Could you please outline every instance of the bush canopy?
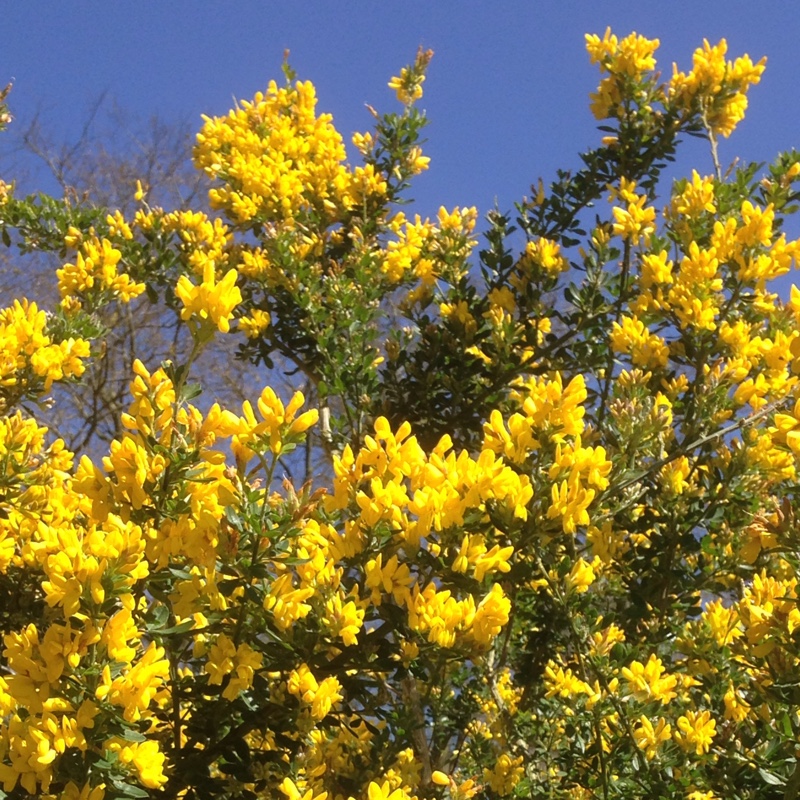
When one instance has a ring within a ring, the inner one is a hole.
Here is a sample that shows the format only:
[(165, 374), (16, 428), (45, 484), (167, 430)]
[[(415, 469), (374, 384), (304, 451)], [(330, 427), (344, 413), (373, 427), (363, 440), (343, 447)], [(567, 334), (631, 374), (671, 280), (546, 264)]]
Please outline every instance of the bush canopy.
[[(781, 153), (772, 165), (719, 164), (716, 141), (734, 132), (766, 62), (727, 58), (725, 41), (696, 50), (691, 68), (663, 80), (656, 66), (657, 39), (587, 35), (587, 51), (602, 77), (590, 104), (603, 138), (547, 188), (541, 180), (511, 213), (454, 207), (426, 220), (405, 211), (409, 185), (430, 164), (421, 147), (425, 116), (418, 106), (431, 53), (424, 50), (390, 82), (398, 110), (374, 114), (373, 130), (352, 135), (354, 163), (330, 115), (317, 112), (315, 88), (292, 73), (220, 118), (204, 118), (192, 158), (208, 182), (208, 209), (158, 207), (143, 184), (129, 186), (134, 210), (128, 215), (75, 197), (20, 196), (0, 181), (0, 237), (17, 261), (36, 253), (56, 254), (59, 303), (21, 297), (0, 313), (0, 797), (375, 800), (506, 798), (747, 800), (800, 797), (800, 638), (798, 480), (800, 446), (800, 289), (776, 293), (775, 282), (800, 261), (800, 244), (785, 233), (799, 205), (800, 154)], [(67, 388), (109, 362), (114, 321), (157, 311), (173, 355), (162, 362), (145, 339), (127, 364), (129, 392), (107, 451), (70, 452), (68, 420), (56, 438), (40, 421)], [(225, 361), (230, 376), (246, 364), (268, 370), (279, 391), (244, 384), (237, 404), (204, 395), (203, 356), (221, 339), (233, 341), (240, 363)], [(679, 142), (701, 136), (710, 144), (709, 168), (672, 181)], [(4, 93), (0, 121), (10, 121)]]

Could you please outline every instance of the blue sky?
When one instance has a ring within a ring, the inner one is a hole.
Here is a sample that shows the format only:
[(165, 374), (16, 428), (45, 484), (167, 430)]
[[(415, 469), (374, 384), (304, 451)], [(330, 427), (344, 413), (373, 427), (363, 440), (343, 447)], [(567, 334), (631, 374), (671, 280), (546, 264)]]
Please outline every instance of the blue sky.
[[(279, 79), (283, 50), (289, 48), (294, 69), (317, 85), (320, 110), (329, 111), (348, 141), (351, 131), (368, 129), (370, 121), (365, 102), (383, 110), (397, 107), (386, 81), (411, 59), (420, 44), (435, 51), (423, 103), (431, 122), (427, 131), (431, 170), (420, 178), (413, 193), (423, 214), (433, 214), (439, 205), (477, 205), (482, 214), (496, 202), (507, 211), (538, 177), (551, 178), (556, 168), (577, 166), (577, 153), (595, 144), (598, 136), (586, 99), (597, 83), (597, 69), (589, 64), (584, 48), (584, 32), (602, 32), (608, 25), (621, 36), (633, 31), (661, 39), (658, 64), (668, 76), (674, 61), (688, 69), (692, 52), (706, 36), (713, 43), (726, 36), (730, 55), (769, 56), (763, 83), (752, 90), (749, 117), (720, 149), (724, 164), (739, 155), (746, 160), (772, 160), (779, 150), (800, 144), (800, 104), (796, 99), (800, 74), (800, 15), (795, 2), (627, 2), (448, 2), (320, 2), (130, 2), (50, 2), (3, 4), (0, 84), (14, 78), (11, 106), (20, 131), (38, 110), (56, 138), (75, 136), (93, 100), (106, 90), (124, 109), (146, 118), (155, 112), (169, 119), (189, 119), (199, 128), (201, 114), (223, 114), (236, 98), (247, 99), (272, 78)], [(712, 172), (707, 147), (690, 141), (681, 172)], [(4, 145), (13, 143), (13, 130)]]

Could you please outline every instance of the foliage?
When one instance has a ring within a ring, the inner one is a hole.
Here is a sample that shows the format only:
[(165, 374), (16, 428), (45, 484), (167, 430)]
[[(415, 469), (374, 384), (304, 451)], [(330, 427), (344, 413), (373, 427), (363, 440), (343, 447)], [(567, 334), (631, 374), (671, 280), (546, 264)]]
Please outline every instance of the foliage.
[[(800, 446), (800, 289), (783, 301), (770, 287), (797, 262), (800, 245), (782, 231), (797, 207), (800, 155), (782, 153), (762, 177), (760, 164), (720, 170), (715, 139), (732, 133), (765, 66), (746, 57), (725, 62), (725, 42), (697, 50), (692, 70), (661, 83), (654, 56), (657, 40), (587, 36), (587, 49), (603, 76), (591, 103), (605, 136), (576, 173), (562, 172), (548, 190), (540, 183), (512, 216), (492, 212), (478, 256), (474, 208), (441, 209), (435, 220), (410, 218), (399, 208), (412, 177), (429, 166), (419, 139), (426, 119), (417, 106), (431, 53), (423, 52), (391, 82), (402, 110), (376, 117), (373, 131), (352, 136), (361, 163), (352, 167), (330, 115), (317, 114), (314, 87), (291, 74), (222, 118), (205, 119), (194, 153), (216, 215), (151, 206), (140, 183), (131, 215), (48, 197), (22, 198), (0, 183), (0, 226), (5, 246), (63, 253), (57, 308), (47, 313), (25, 299), (1, 312), (0, 417), (0, 783), (7, 798), (250, 798), (406, 800), (410, 798), (756, 798), (797, 796), (800, 524), (796, 516)], [(150, 301), (166, 302), (185, 332), (186, 352), (164, 364), (135, 361), (123, 429), (102, 460), (74, 456), (35, 419), (55, 383), (79, 380), (107, 340), (101, 311)], [(198, 401), (198, 357), (220, 335), (238, 337), (240, 358), (261, 364), (287, 358), (320, 402), (312, 409), (300, 391), (284, 401), (268, 386), (235, 409)], [(708, 137), (716, 172), (675, 181), (656, 213), (662, 173), (686, 135)], [(315, 428), (329, 464), (323, 485), (294, 485), (284, 476), (293, 452)]]

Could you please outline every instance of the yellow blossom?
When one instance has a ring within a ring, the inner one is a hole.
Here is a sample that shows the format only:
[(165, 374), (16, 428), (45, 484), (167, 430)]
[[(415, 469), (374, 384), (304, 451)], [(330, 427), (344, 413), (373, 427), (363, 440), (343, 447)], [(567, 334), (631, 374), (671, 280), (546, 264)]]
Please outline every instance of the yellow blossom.
[(645, 756), (648, 761), (656, 757), (660, 745), (664, 742), (669, 741), (672, 737), (672, 731), (671, 726), (663, 717), (658, 719), (656, 726), (643, 714), (639, 719), (637, 726), (634, 730), (634, 736), (637, 746), (645, 752)]
[(230, 269), (220, 282), (216, 281), (214, 262), (209, 260), (204, 267), (203, 280), (200, 285), (196, 285), (185, 275), (181, 276), (174, 292), (184, 305), (181, 316), (184, 321), (194, 320), (196, 325), (200, 328), (210, 325), (225, 333), (229, 331), (233, 310), (242, 300), (241, 292), (236, 285), (237, 274), (236, 270)]
[(600, 563), (600, 559), (596, 557), (591, 564), (580, 557), (570, 571), (565, 580), (568, 590), (578, 593), (583, 593), (587, 591), (596, 578), (595, 568), (596, 570)]
[(484, 768), (483, 778), (493, 791), (502, 797), (510, 795), (524, 774), (523, 761), (522, 756), (514, 758), (504, 752), (498, 758), (493, 769)]
[(628, 203), (627, 208), (616, 207), (612, 209), (615, 220), (613, 227), (613, 233), (627, 239), (635, 246), (642, 240), (647, 243), (651, 234), (655, 232), (655, 207), (644, 207), (647, 200), (646, 196), (637, 196), (634, 201)]
[(693, 710), (688, 710), (685, 715), (680, 716), (677, 721), (677, 729), (673, 735), (676, 742), (686, 751), (692, 751), (699, 756), (708, 753), (716, 733), (716, 723), (708, 710), (697, 712)]
[(651, 699), (666, 705), (678, 695), (674, 690), (678, 681), (677, 676), (665, 674), (665, 669), (661, 660), (652, 654), (647, 663), (643, 664), (635, 659), (629, 666), (622, 669), (622, 674), (626, 679), (632, 695), (640, 702), (645, 702)]

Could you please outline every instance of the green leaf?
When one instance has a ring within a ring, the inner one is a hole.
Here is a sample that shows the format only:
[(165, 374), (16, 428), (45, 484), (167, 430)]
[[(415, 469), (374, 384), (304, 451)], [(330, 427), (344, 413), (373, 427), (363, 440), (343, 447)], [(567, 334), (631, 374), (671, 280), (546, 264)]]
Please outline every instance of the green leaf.
[(194, 625), (194, 619), (188, 619), (174, 626), (162, 629), (157, 631), (159, 636), (176, 635), (184, 634), (193, 629)]
[(761, 768), (759, 768), (758, 771), (760, 775), (765, 782), (770, 785), (781, 786), (785, 785), (785, 780), (775, 774)]
[(134, 728), (125, 728), (119, 735), (124, 740), (137, 743), (147, 741), (147, 737)]
[(148, 792), (141, 787), (133, 785), (117, 780), (111, 780), (112, 785), (122, 796), (136, 798), (147, 798), (150, 796)]
[(169, 616), (169, 611), (165, 605), (158, 603), (153, 606), (150, 611), (150, 620), (148, 626), (149, 630), (157, 630), (163, 628), (167, 623)]
[(191, 401), (202, 393), (202, 386), (198, 383), (192, 383), (184, 386), (182, 390), (180, 399), (185, 402)]

